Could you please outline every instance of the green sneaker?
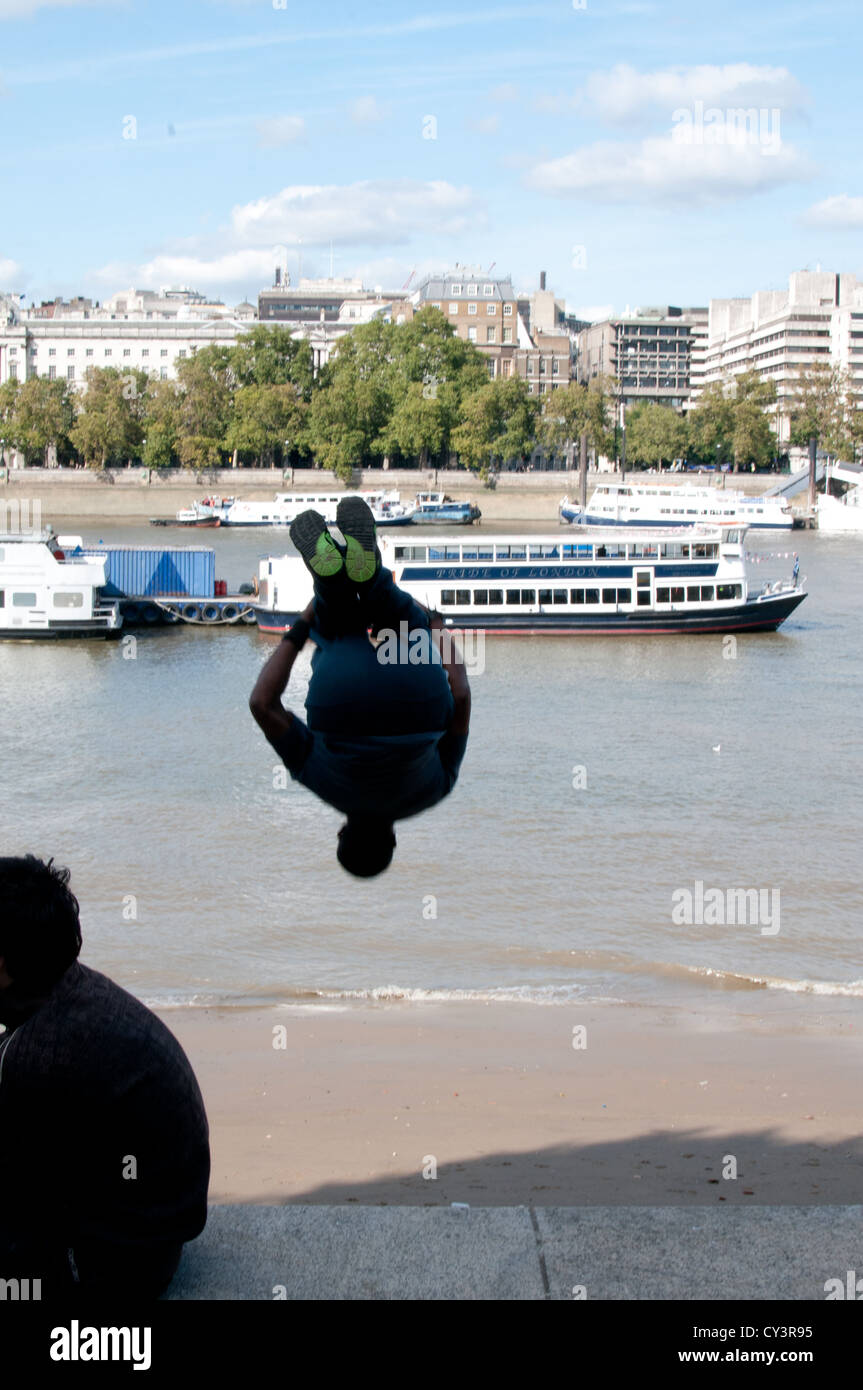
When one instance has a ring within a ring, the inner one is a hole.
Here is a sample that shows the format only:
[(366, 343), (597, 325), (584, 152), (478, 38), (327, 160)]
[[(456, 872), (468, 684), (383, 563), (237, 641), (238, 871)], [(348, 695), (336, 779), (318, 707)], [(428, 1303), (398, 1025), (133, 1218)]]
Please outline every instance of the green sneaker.
[(289, 532), (291, 540), (306, 565), (315, 576), (326, 579), (337, 573), (343, 565), (343, 557), (330, 533), (322, 516), (316, 511), (309, 509), (299, 515), (290, 525)]
[(344, 537), (346, 548), (345, 564), (348, 577), (355, 583), (363, 583), (373, 578), (380, 565), (380, 555), (376, 543), (376, 529), (373, 515), (367, 503), (361, 497), (350, 497), (340, 501), (337, 510), (336, 524)]

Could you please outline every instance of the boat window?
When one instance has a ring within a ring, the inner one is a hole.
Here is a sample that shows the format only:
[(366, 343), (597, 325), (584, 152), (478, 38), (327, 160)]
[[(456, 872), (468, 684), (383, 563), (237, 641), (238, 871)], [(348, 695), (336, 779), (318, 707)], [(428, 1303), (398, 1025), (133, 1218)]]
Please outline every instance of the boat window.
[(575, 558), (588, 559), (592, 558), (592, 544), (588, 543), (580, 544), (565, 544), (562, 548), (562, 554), (564, 558)]
[(402, 545), (395, 547), (395, 559), (407, 561), (426, 561), (426, 546), (416, 546)]
[(656, 603), (668, 603), (670, 600), (670, 589), (667, 587), (659, 587), (656, 591)]
[(83, 606), (84, 600), (83, 592), (58, 592), (53, 595), (53, 603), (55, 608), (79, 608)]
[(701, 601), (714, 601), (714, 586), (710, 585), (708, 586), (701, 586)]
[(717, 599), (722, 600), (738, 599), (742, 597), (742, 587), (738, 584), (726, 584), (724, 585), (718, 585), (716, 592)]
[(461, 555), (462, 560), (475, 560), (478, 558), (476, 550), (465, 546), (462, 546)]
[(471, 601), (471, 594), (469, 590), (456, 590), (456, 599), (457, 605), (470, 605)]
[(555, 545), (542, 544), (540, 545), (531, 545), (529, 548), (529, 558), (533, 560), (543, 558), (559, 558), (559, 547)]
[(698, 602), (700, 599), (700, 586), (696, 585), (691, 585), (687, 587), (687, 601), (693, 602)]
[(540, 605), (544, 604), (549, 605), (552, 603), (552, 591), (549, 589), (541, 589), (539, 592), (539, 601)]
[(521, 600), (522, 604), (532, 604), (536, 603), (536, 591), (532, 589), (521, 589)]
[(670, 601), (675, 603), (684, 601), (684, 590), (683, 586), (675, 586), (671, 588), (671, 596)]
[(492, 589), (494, 590), (489, 590), (488, 597), (488, 601), (489, 605), (499, 605), (503, 603), (503, 590)]
[(35, 607), (37, 600), (37, 595), (33, 592), (18, 591), (13, 593), (12, 598), (12, 606), (17, 607)]
[(451, 561), (453, 560), (458, 561), (460, 558), (460, 546), (447, 546), (445, 549), (445, 558)]
[[(631, 603), (632, 600), (631, 589), (617, 589), (617, 600), (618, 604), (622, 604)], [(641, 602), (644, 597), (644, 595), (639, 594), (639, 602)]]
[(446, 558), (444, 550), (440, 547), (431, 545), (429, 547), (429, 561), (439, 561)]
[(585, 601), (585, 593), (584, 589), (572, 589), (570, 592), (570, 600), (573, 605), (583, 605)]
[(636, 542), (629, 545), (628, 550), (628, 556), (633, 559), (654, 558), (658, 556), (659, 548), (657, 544)]
[(602, 593), (602, 602), (606, 604), (614, 604), (617, 600), (617, 590), (614, 588), (603, 588)]
[(517, 546), (513, 544), (510, 548), (510, 558), (514, 560), (524, 560), (526, 557), (526, 547), (523, 545)]
[(585, 589), (585, 604), (599, 604), (599, 589)]
[(484, 606), (488, 604), (488, 590), (484, 589), (473, 591), (473, 601), (474, 605), (480, 605)]
[(5, 591), (0, 590), (0, 608), (5, 607)]
[(478, 560), (492, 560), (494, 557), (494, 551), (492, 546), (488, 545), (479, 545), (476, 552)]
[(553, 604), (567, 604), (567, 591), (564, 589), (555, 589), (553, 592)]
[(508, 559), (510, 554), (510, 549), (509, 545), (497, 545), (495, 548), (495, 557), (497, 560)]
[(455, 590), (442, 590), (441, 592), (440, 601), (442, 606), (450, 606), (455, 604)]
[(515, 589), (506, 589), (506, 601), (508, 605), (516, 605), (520, 603), (521, 599), (520, 596), (522, 591)]

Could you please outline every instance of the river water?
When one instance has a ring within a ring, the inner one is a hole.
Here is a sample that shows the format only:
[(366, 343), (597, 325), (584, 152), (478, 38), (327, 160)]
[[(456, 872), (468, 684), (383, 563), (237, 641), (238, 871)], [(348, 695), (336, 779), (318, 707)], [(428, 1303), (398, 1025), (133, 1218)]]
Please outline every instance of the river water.
[[(400, 825), (394, 865), (384, 877), (364, 884), (341, 871), (333, 853), (340, 817), (294, 782), (281, 788), (274, 756), (248, 713), (247, 696), (274, 642), (251, 628), (145, 630), (130, 660), (121, 642), (0, 643), (5, 854), (32, 852), (70, 866), (82, 909), (84, 959), (151, 1003), (176, 1006), (276, 1001), (302, 1007), (342, 1007), (366, 999), (514, 998), (541, 1004), (603, 999), (714, 1011), (858, 1017), (863, 999), (860, 688), (863, 677), (863, 542), (802, 532), (780, 538), (749, 532), (749, 547), (762, 552), (798, 550), (810, 596), (777, 634), (741, 637), (733, 656), (721, 637), (490, 638), (483, 673), (474, 678), (472, 736), (456, 791), (435, 810)], [(229, 590), (255, 573), (259, 555), (285, 549), (273, 533), (156, 531), (140, 524), (53, 519), (57, 528), (109, 543), (212, 545)], [(683, 889), (694, 896), (702, 889), (758, 888), (764, 910), (757, 923), (679, 922)], [(298, 659), (287, 701), (302, 712), (309, 662)], [(790, 573), (785, 553), (758, 566), (761, 578)]]

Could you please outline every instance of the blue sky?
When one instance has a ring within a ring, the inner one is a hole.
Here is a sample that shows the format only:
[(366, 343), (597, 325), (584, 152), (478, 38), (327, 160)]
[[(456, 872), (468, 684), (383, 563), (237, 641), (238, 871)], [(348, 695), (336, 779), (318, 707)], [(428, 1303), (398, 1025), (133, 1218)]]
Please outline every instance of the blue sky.
[[(235, 304), (271, 282), (273, 260), (284, 260), (293, 276), (329, 274), (331, 242), (334, 271), (389, 288), (461, 261), (511, 273), (518, 289), (535, 286), (540, 269), (572, 310), (591, 316), (644, 304), (693, 304), (784, 285), (791, 270), (816, 266), (862, 273), (863, 189), (859, 156), (859, 60), (863, 13), (857, 0), (801, 5), (792, 0), (729, 0), (721, 5), (663, 0), (540, 0), (527, 4), (442, 0), (442, 5), (334, 0), (315, 6), (287, 0), (0, 0), (0, 286), (36, 300), (75, 293), (101, 298), (121, 288), (187, 284)], [(730, 111), (759, 111), (759, 123), (736, 133)]]

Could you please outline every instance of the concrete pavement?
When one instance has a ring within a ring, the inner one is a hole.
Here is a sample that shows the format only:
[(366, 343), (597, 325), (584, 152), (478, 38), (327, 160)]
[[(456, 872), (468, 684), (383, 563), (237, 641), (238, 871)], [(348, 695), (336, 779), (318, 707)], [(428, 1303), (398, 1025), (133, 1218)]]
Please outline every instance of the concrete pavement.
[(397, 1300), (571, 1300), (580, 1296), (592, 1300), (824, 1300), (827, 1279), (846, 1280), (847, 1270), (863, 1271), (863, 1206), (690, 1207), (478, 1208), (289, 1205), (285, 1206), (230, 1205), (212, 1207), (204, 1235), (187, 1247), (168, 1300)]

